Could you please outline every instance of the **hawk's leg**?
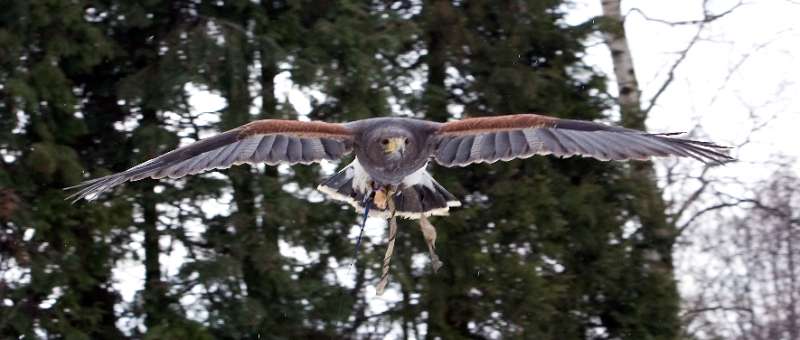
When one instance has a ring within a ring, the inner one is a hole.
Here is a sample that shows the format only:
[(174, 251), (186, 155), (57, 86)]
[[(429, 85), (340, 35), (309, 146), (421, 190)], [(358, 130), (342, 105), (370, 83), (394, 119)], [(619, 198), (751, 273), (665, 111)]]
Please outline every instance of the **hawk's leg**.
[(435, 228), (428, 220), (424, 213), (420, 218), (419, 224), (424, 237), (427, 244), (431, 260), (431, 262), (434, 272), (436, 272), (440, 269), (443, 264), (435, 252), (435, 243), (437, 235)]
[[(395, 213), (394, 201), (390, 199), (386, 201), (392, 214), (389, 220), (389, 231), (387, 249), (384, 257), (381, 278), (376, 288), (376, 295), (382, 295), (388, 282), (391, 257), (392, 257), (398, 228)], [(391, 197), (391, 193), (387, 196)]]

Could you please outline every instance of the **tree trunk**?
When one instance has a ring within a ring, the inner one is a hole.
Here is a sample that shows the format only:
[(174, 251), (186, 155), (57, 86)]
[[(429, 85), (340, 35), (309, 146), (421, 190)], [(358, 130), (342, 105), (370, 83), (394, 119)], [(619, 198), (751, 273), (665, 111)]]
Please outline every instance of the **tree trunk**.
[[(272, 226), (265, 222), (268, 218), (258, 218), (262, 214), (257, 203), (257, 198), (260, 193), (256, 186), (258, 181), (251, 167), (247, 166), (231, 167), (228, 172), (233, 188), (233, 201), (237, 211), (230, 217), (242, 245), (240, 252), (243, 280), (246, 287), (248, 298), (258, 303), (265, 312), (261, 319), (248, 322), (258, 329), (269, 329), (273, 335), (285, 334), (286, 330), (282, 328), (287, 310), (280, 291), (286, 288), (280, 284), (282, 272), (278, 241), (277, 225)], [(246, 123), (252, 119), (249, 112), (252, 98), (249, 91), (250, 82), (249, 67), (252, 55), (251, 45), (246, 36), (240, 32), (232, 32), (226, 38), (229, 42), (227, 54), (228, 71), (225, 95), (228, 102), (228, 108), (222, 121), (223, 129), (229, 129)], [(262, 92), (264, 105), (262, 112), (275, 112), (276, 99), (273, 94), (274, 85), (272, 83), (274, 76), (268, 73), (276, 67), (272, 64), (263, 64), (262, 69)], [(267, 173), (277, 176), (276, 167), (268, 167)]]
[(436, 121), (444, 121), (448, 118), (447, 105), (447, 93), (445, 85), (446, 71), (447, 46), (444, 21), (448, 13), (453, 11), (452, 6), (448, 0), (434, 0), (426, 3), (424, 16), (425, 20), (427, 54), (425, 59), (428, 70), (427, 81), (424, 98), (424, 103), (427, 114), (427, 118)]
[[(106, 285), (111, 279), (111, 264), (107, 262), (111, 251), (110, 247), (102, 241), (96, 242), (89, 226), (85, 225), (74, 229), (78, 242), (74, 248), (83, 268), (89, 276), (85, 282), (70, 282), (69, 287), (77, 291), (77, 304), (84, 310), (93, 310), (93, 317), (84, 314), (80, 315), (68, 315), (67, 320), (73, 320), (71, 326), (86, 334), (90, 339), (107, 339), (111, 340), (124, 338), (123, 334), (116, 326), (116, 317), (114, 313), (114, 305), (119, 302), (117, 294), (109, 290)], [(85, 284), (88, 280), (89, 284)]]
[(145, 325), (148, 329), (154, 328), (162, 319), (161, 315), (166, 309), (165, 287), (161, 280), (160, 261), (159, 263), (160, 251), (159, 241), (160, 235), (157, 229), (157, 218), (156, 203), (154, 195), (152, 191), (154, 185), (146, 185), (145, 192), (143, 192), (142, 207), (143, 209), (144, 221), (142, 228), (144, 232), (144, 243), (145, 257), (144, 261), (145, 269), (144, 298), (144, 309), (146, 314)]
[[(680, 327), (678, 316), (679, 310), (679, 297), (674, 277), (672, 252), (677, 230), (675, 226), (668, 223), (662, 193), (657, 185), (653, 162), (631, 162), (630, 177), (636, 188), (634, 204), (631, 208), (640, 225), (641, 238), (634, 240), (633, 256), (635, 260), (641, 262), (639, 278), (643, 282), (637, 295), (640, 299), (637, 305), (641, 314), (637, 319), (643, 324), (627, 326), (647, 332), (640, 335), (666, 339), (676, 338)], [(603, 12), (608, 24), (605, 29), (606, 42), (610, 50), (619, 93), (618, 101), (620, 106), (622, 124), (626, 127), (644, 130), (647, 114), (641, 108), (641, 92), (636, 77), (632, 55), (625, 32), (624, 21), (621, 10), (621, 0), (601, 0)]]
[[(166, 292), (166, 285), (161, 281), (160, 258), (160, 247), (159, 243), (160, 233), (157, 228), (158, 222), (158, 215), (156, 207), (159, 198), (153, 191), (156, 184), (152, 181), (148, 181), (142, 189), (140, 202), (143, 213), (143, 219), (142, 230), (144, 234), (144, 241), (143, 245), (145, 253), (144, 263), (145, 269), (145, 278), (143, 295), (145, 318), (145, 325), (149, 331), (159, 324), (166, 321), (166, 313), (168, 309), (168, 304)], [(145, 109), (143, 113), (142, 125), (154, 128), (158, 123), (155, 110)], [(153, 142), (144, 152), (148, 159), (158, 156), (159, 151)]]
[(603, 15), (610, 21), (605, 33), (606, 42), (610, 49), (616, 81), (619, 89), (618, 101), (622, 112), (622, 125), (631, 128), (645, 130), (646, 113), (641, 110), (641, 92), (637, 80), (631, 52), (628, 43), (624, 25), (624, 19), (621, 12), (621, 0), (601, 0), (602, 4)]

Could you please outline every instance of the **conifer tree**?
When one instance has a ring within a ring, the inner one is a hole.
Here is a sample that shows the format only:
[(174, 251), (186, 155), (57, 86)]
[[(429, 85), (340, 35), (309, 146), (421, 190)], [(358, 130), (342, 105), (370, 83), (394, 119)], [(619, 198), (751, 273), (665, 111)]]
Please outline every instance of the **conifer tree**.
[[(626, 225), (648, 213), (643, 229), (658, 224), (663, 207), (646, 212), (635, 198), (659, 193), (642, 193), (629, 164), (544, 157), (451, 169), (431, 166), (440, 182), (464, 202), (447, 217), (431, 219), (439, 233), (436, 249), (445, 265), (437, 274), (430, 269), (426, 246), (416, 223), (402, 221), (389, 289), (398, 291), (401, 300), (376, 315), (365, 293), (377, 282), (386, 240), (365, 238), (359, 257), (354, 259), (352, 232), (359, 221), (353, 210), (319, 196), (313, 189), (325, 175), (317, 165), (291, 167), (245, 166), (180, 179), (146, 180), (129, 184), (90, 203), (70, 204), (61, 189), (85, 179), (123, 170), (184, 143), (261, 118), (339, 121), (402, 114), (439, 121), (466, 116), (536, 112), (581, 119), (603, 119), (611, 100), (603, 96), (605, 79), (581, 61), (584, 37), (597, 28), (589, 24), (572, 27), (563, 23), (564, 1), (244, 1), (144, 2), (35, 0), (8, 4), (0, 15), (0, 281), (0, 338), (249, 338), (357, 338), (390, 333), (408, 338), (674, 338), (677, 300), (669, 266), (653, 276), (643, 251), (656, 230), (644, 230), (646, 238), (626, 232)], [(291, 104), (275, 95), (277, 79), (285, 74), (297, 88), (323, 93), (306, 117), (300, 117)], [(133, 304), (123, 303), (113, 275), (122, 261), (142, 263), (145, 280)], [(190, 111), (188, 84), (221, 95), (228, 104), (221, 111), (198, 116)], [(188, 253), (178, 275), (167, 276), (162, 258), (172, 250), (177, 243)], [(303, 247), (311, 260), (302, 261), (281, 252), (287, 246)], [(343, 268), (356, 259), (347, 286), (340, 282)], [(203, 211), (208, 202), (227, 207), (219, 211)]]

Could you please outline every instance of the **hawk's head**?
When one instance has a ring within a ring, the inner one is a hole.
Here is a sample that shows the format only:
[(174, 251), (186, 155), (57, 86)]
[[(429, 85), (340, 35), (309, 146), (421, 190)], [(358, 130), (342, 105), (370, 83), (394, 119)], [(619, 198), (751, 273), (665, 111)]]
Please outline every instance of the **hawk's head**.
[(405, 137), (388, 137), (386, 138), (382, 138), (380, 142), (384, 153), (388, 158), (402, 158), (405, 152), (406, 145), (410, 143), (409, 138)]
[(405, 128), (392, 126), (375, 130), (367, 137), (367, 153), (372, 160), (385, 163), (391, 165), (401, 162), (408, 157), (416, 154), (416, 144), (412, 133)]

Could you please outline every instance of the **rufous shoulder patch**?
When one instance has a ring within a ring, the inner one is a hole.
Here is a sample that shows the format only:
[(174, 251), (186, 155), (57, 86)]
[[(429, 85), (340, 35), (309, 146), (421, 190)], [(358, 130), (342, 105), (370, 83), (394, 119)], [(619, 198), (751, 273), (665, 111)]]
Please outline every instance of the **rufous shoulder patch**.
[(292, 134), (300, 137), (321, 138), (348, 139), (353, 137), (352, 132), (341, 124), (329, 123), (317, 121), (303, 121), (287, 120), (265, 119), (252, 122), (240, 127), (239, 139), (249, 136), (261, 134)]
[(456, 135), (509, 130), (513, 130), (529, 128), (548, 127), (554, 126), (559, 119), (552, 117), (534, 114), (518, 114), (514, 115), (509, 115), (469, 118), (451, 122), (445, 123), (437, 130), (438, 134)]

